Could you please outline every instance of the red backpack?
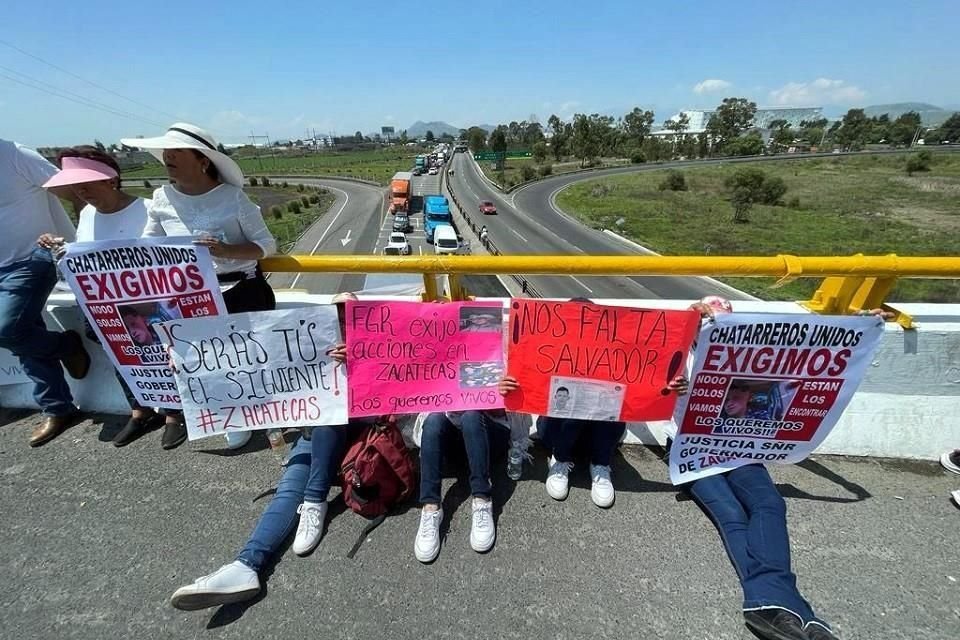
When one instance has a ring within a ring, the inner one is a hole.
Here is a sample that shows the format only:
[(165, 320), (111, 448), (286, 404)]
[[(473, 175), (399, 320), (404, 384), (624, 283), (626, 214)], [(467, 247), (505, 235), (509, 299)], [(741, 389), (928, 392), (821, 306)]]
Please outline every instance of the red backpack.
[(342, 462), (339, 474), (344, 502), (352, 511), (371, 519), (347, 557), (352, 558), (364, 540), (367, 534), (382, 523), (390, 509), (396, 504), (409, 498), (415, 487), (414, 469), (400, 430), (393, 416), (389, 416), (367, 427), (348, 449)]

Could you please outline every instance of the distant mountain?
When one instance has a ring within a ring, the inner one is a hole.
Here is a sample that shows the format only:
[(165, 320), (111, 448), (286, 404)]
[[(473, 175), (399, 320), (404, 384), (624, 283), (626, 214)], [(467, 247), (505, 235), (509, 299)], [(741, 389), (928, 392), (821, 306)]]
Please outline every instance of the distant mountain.
[(417, 121), (406, 129), (407, 136), (412, 139), (425, 137), (427, 131), (431, 131), (436, 138), (444, 134), (448, 134), (457, 137), (459, 134), (460, 128), (441, 121), (433, 121), (429, 122)]
[(911, 111), (916, 111), (921, 117), (922, 123), (926, 126), (938, 126), (948, 119), (953, 112), (931, 104), (916, 102), (907, 102), (903, 103), (898, 103), (868, 106), (864, 108), (865, 114), (869, 117), (879, 116), (885, 114), (889, 114), (890, 119), (894, 119), (904, 113)]

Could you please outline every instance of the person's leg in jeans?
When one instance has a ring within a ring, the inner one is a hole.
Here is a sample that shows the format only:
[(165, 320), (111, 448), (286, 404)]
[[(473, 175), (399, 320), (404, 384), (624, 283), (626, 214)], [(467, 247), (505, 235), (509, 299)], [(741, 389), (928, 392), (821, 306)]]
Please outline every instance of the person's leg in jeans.
[(311, 442), (301, 437), (293, 448), (273, 498), (257, 522), (247, 542), (233, 562), (177, 590), (171, 598), (171, 604), (178, 609), (193, 610), (242, 601), (255, 597), (260, 592), (259, 572), (268, 564), (292, 531), (297, 520), (297, 509), (302, 501), (311, 463)]
[(444, 449), (451, 438), (451, 434), (455, 429), (454, 425), (444, 413), (431, 413), (424, 422), (421, 435), (420, 450), (420, 500), (422, 508), (414, 549), (416, 558), (423, 563), (432, 562), (439, 554), (441, 543), (439, 531), (443, 517), (441, 492), (442, 488), (442, 466)]
[(602, 508), (611, 507), (615, 500), (615, 491), (612, 483), (610, 467), (613, 453), (625, 433), (625, 423), (616, 421), (579, 421), (585, 423), (581, 428), (589, 434), (590, 444), (591, 498), (596, 505)]
[(499, 425), (482, 411), (468, 411), (461, 415), (460, 428), (469, 468), (469, 481), (473, 498), (472, 503), (472, 522), (470, 540), (472, 549), (482, 554), (491, 549), (495, 541), (496, 533), (491, 495), (490, 461), (494, 454), (509, 447), (510, 430)]
[(311, 466), (305, 489), (303, 502), (299, 509), (300, 518), (293, 546), (294, 553), (304, 555), (312, 551), (320, 541), (328, 507), (327, 498), (331, 484), (337, 475), (349, 445), (363, 429), (365, 425), (356, 421), (344, 425), (320, 426), (312, 428), (311, 443)]
[(47, 330), (42, 315), (47, 300), (56, 282), (56, 268), (49, 253), (38, 249), (31, 258), (0, 269), (0, 346), (9, 350), (18, 357), (26, 374), (34, 382), (34, 398), (45, 416), (65, 416), (75, 412), (76, 408), (60, 362), (76, 349), (79, 336)]

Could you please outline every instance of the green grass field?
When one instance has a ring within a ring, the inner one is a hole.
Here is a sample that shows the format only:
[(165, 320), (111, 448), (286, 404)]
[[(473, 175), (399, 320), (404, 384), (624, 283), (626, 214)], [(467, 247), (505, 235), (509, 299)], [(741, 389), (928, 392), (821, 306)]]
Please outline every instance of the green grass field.
[[(483, 172), (489, 179), (506, 188), (524, 182), (521, 172), (523, 166), (532, 166), (536, 171), (540, 167), (530, 158), (506, 159), (502, 179), (500, 171), (494, 168), (495, 163), (490, 161), (477, 161)], [(579, 170), (581, 164), (576, 160), (564, 160), (560, 162), (553, 162), (551, 158), (543, 163), (551, 165), (553, 175)], [(610, 159), (604, 159), (600, 166), (621, 166), (628, 163), (624, 160)]]
[[(921, 256), (960, 256), (960, 154), (934, 154), (931, 171), (907, 176), (904, 169), (907, 154), (890, 155), (816, 159), (754, 164), (769, 175), (781, 176), (789, 188), (783, 200), (799, 199), (799, 207), (754, 205), (745, 224), (732, 223), (733, 211), (722, 182), (742, 164), (697, 168), (684, 171), (688, 192), (659, 191), (658, 187), (666, 172), (658, 171), (589, 181), (572, 186), (557, 195), (558, 205), (590, 226), (617, 229), (616, 220), (625, 219), (619, 233), (664, 255), (815, 255), (890, 254)], [(960, 297), (960, 280), (901, 280), (889, 299), (901, 301), (956, 302)], [(803, 299), (809, 297), (819, 282), (814, 279), (800, 279), (774, 290), (770, 278), (724, 278), (725, 282), (765, 299)]]
[[(328, 210), (335, 200), (335, 196), (330, 191), (320, 188), (305, 187), (303, 192), (299, 191), (295, 185), (284, 187), (278, 185), (267, 187), (247, 187), (243, 190), (251, 199), (260, 206), (267, 226), (277, 240), (278, 250), (283, 253), (289, 252), (297, 238), (314, 222)], [(126, 187), (124, 191), (136, 196), (148, 198), (152, 197), (154, 190), (142, 187)], [(294, 213), (288, 210), (287, 204), (295, 200), (301, 201), (301, 213)], [(76, 225), (76, 216), (69, 201), (61, 201), (72, 220)], [(302, 196), (317, 196), (319, 202), (303, 206)], [(281, 207), (280, 217), (276, 216), (273, 206)]]
[[(348, 177), (369, 180), (385, 185), (397, 171), (408, 171), (413, 167), (418, 150), (394, 147), (385, 149), (366, 151), (338, 152), (332, 151), (300, 156), (281, 155), (256, 157), (239, 157), (235, 158), (246, 175), (290, 175)], [(164, 175), (164, 169), (157, 163), (137, 170), (124, 172), (123, 178), (155, 177)]]

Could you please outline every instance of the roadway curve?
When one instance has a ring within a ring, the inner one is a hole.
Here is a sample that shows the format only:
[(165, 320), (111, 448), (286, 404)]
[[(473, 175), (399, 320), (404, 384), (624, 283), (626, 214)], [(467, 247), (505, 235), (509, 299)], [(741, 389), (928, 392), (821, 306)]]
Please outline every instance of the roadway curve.
[[(571, 176), (559, 176), (535, 183), (510, 195), (504, 195), (483, 177), (478, 166), (468, 154), (455, 154), (452, 164), (454, 175), (449, 177), (451, 188), (477, 223), (487, 225), (490, 238), (504, 254), (583, 255), (630, 255), (638, 252), (615, 238), (580, 224), (551, 205), (551, 194), (573, 182), (612, 174), (636, 171), (637, 167), (627, 167)], [(541, 294), (548, 297), (645, 298), (696, 299), (705, 295), (716, 294), (736, 299), (743, 298), (707, 279), (694, 277), (609, 277), (536, 276), (529, 279)], [(481, 200), (491, 200), (497, 205), (498, 215), (481, 216), (478, 211)]]

